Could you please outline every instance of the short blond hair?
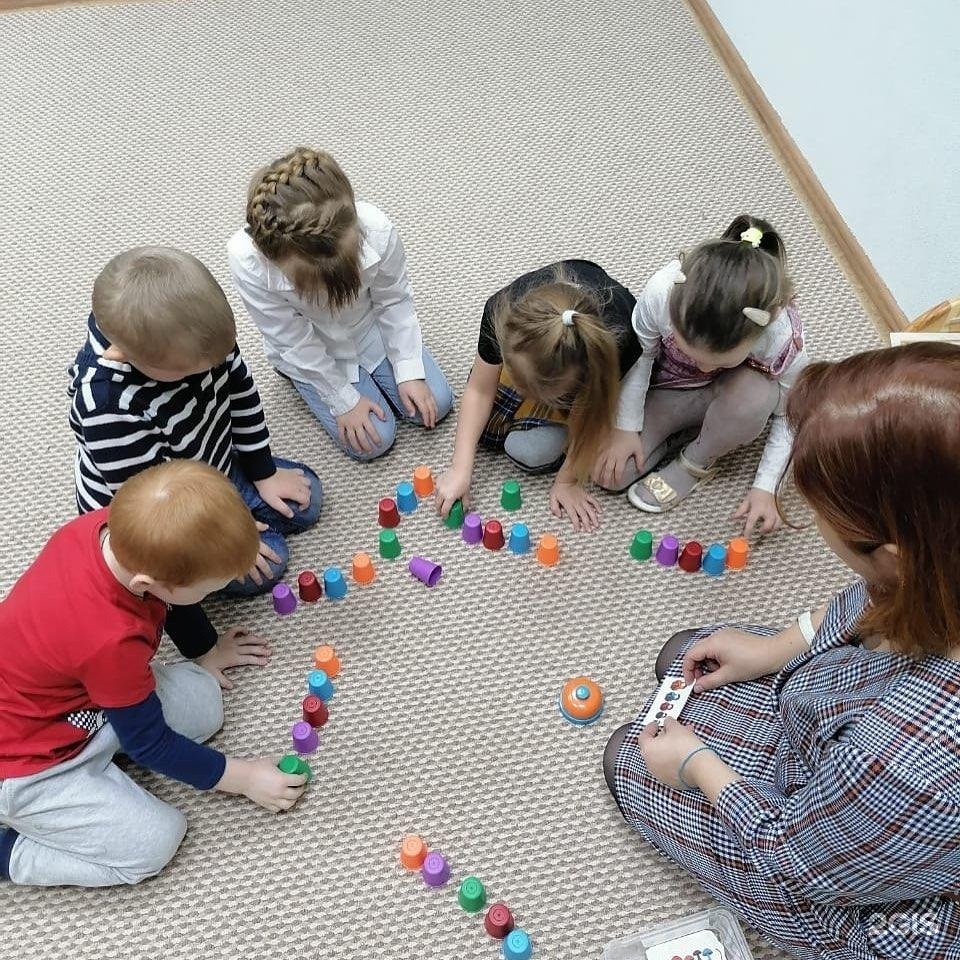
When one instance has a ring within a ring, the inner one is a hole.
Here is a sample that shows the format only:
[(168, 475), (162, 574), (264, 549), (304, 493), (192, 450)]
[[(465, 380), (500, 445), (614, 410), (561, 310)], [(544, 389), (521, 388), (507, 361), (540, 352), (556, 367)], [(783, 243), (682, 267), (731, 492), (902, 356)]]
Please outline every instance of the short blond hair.
[(100, 329), (110, 341), (120, 347), (135, 366), (137, 361), (148, 364), (208, 362), (212, 366), (223, 361), (236, 343), (236, 331), (233, 313), (220, 286), (210, 272), (197, 258), (175, 248), (160, 246), (141, 246), (118, 254), (105, 266), (96, 279), (93, 291), (93, 312)]
[(130, 572), (145, 574), (170, 588), (192, 585), (207, 579), (241, 577), (254, 565), (259, 549), (259, 536), (253, 516), (233, 484), (221, 473), (205, 463), (189, 460), (174, 460), (147, 469), (125, 481), (111, 502), (108, 518), (111, 548), (118, 561)]

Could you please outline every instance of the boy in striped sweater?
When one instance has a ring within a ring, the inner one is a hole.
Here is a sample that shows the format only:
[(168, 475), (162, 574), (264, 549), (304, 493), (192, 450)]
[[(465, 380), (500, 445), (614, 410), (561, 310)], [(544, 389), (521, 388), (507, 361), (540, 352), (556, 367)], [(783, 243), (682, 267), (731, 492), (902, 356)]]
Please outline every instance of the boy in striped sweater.
[(77, 503), (80, 514), (107, 506), (125, 479), (151, 466), (174, 458), (204, 461), (229, 476), (257, 521), (261, 543), (258, 559), (245, 578), (232, 581), (222, 592), (240, 597), (269, 590), (283, 575), (289, 556), (285, 538), (316, 523), (323, 499), (320, 479), (302, 463), (273, 458), (259, 393), (237, 345), (234, 316), (220, 286), (202, 263), (185, 252), (166, 247), (138, 247), (115, 256), (95, 279), (87, 340), (70, 371), (70, 423), (78, 442), (75, 469)]

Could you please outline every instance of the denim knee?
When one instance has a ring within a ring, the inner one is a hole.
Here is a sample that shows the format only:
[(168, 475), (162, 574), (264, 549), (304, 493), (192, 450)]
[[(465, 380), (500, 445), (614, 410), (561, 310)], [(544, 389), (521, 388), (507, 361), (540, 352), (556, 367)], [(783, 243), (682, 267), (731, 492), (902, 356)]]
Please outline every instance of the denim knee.
[(394, 444), (396, 437), (396, 420), (389, 412), (386, 421), (382, 422), (374, 418), (373, 422), (380, 438), (379, 442), (369, 451), (356, 450), (351, 446), (344, 447), (345, 452), (353, 459), (360, 462), (369, 462), (382, 456), (390, 450)]
[(310, 499), (308, 505), (304, 508), (294, 504), (294, 514), (293, 521), (299, 529), (305, 529), (317, 523), (323, 504), (323, 485), (317, 474), (307, 466), (301, 464), (299, 468), (302, 469), (310, 486)]
[(445, 377), (439, 383), (431, 386), (431, 390), (434, 396), (437, 407), (437, 422), (441, 421), (451, 412), (454, 402), (454, 398), (452, 390)]
[(271, 560), (267, 561), (269, 572), (260, 572), (261, 583), (257, 584), (248, 574), (242, 580), (238, 579), (231, 582), (220, 593), (225, 596), (239, 597), (256, 595), (268, 592), (282, 579), (289, 563), (289, 548), (283, 536), (272, 530), (268, 530), (261, 534), (261, 541), (271, 548), (280, 558), (279, 562)]

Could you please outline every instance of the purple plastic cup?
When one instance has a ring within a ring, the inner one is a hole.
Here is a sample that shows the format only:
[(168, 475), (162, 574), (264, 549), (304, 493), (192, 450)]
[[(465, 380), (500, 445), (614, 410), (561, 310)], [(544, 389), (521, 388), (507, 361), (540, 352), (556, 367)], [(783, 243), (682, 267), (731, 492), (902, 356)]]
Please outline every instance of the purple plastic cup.
[(409, 562), (408, 567), (409, 571), (413, 575), (427, 586), (433, 588), (439, 580), (443, 572), (441, 566), (426, 558), (418, 556), (414, 556)]
[(297, 600), (296, 596), (287, 584), (282, 582), (276, 584), (272, 590), (273, 603), (276, 614), (285, 615), (292, 613), (297, 608)]
[(677, 562), (679, 550), (679, 541), (675, 536), (667, 534), (661, 540), (656, 552), (656, 559), (658, 563), (664, 566), (673, 566)]
[(292, 739), (294, 747), (297, 753), (304, 754), (312, 753), (319, 747), (319, 737), (317, 732), (307, 721), (299, 721), (293, 725), (291, 732)]
[(476, 544), (482, 541), (483, 535), (483, 528), (482, 519), (479, 514), (471, 512), (465, 517), (462, 529), (462, 537), (463, 541), (469, 544)]
[(426, 884), (431, 887), (440, 887), (448, 882), (450, 875), (450, 867), (443, 855), (436, 851), (431, 851), (426, 856), (421, 869), (422, 876)]

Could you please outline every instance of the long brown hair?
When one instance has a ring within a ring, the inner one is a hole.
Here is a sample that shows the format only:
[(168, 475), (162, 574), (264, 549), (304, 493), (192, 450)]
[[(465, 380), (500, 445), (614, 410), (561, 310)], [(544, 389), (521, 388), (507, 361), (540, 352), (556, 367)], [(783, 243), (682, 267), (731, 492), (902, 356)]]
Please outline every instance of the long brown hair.
[(960, 347), (944, 343), (916, 343), (902, 347), (866, 352), (836, 363), (819, 362), (808, 366), (790, 391), (786, 415), (795, 434), (792, 456), (793, 474), (797, 488), (818, 515), (835, 530), (850, 550), (867, 556), (885, 544), (894, 544), (898, 550), (897, 581), (869, 583), (871, 604), (861, 625), (864, 631), (882, 635), (896, 651), (919, 657), (944, 653), (960, 644)]
[(362, 241), (351, 184), (336, 160), (326, 152), (300, 147), (278, 159), (256, 173), (250, 183), (246, 213), (248, 233), (265, 256), (276, 262), (302, 296), (318, 302), (325, 297), (331, 309), (340, 309), (357, 299), (361, 286), (360, 250)]
[[(614, 336), (600, 320), (602, 306), (596, 294), (568, 280), (559, 266), (551, 281), (532, 289), (515, 300), (504, 294), (494, 306), (494, 327), (508, 373), (516, 378), (515, 367), (520, 366), (524, 388), (529, 397), (565, 411), (568, 431), (567, 459), (580, 482), (587, 480), (595, 461), (615, 422), (620, 382), (618, 351)], [(563, 324), (563, 313), (574, 310), (571, 325)], [(563, 386), (562, 394), (557, 395), (557, 386)]]
[[(773, 314), (794, 296), (794, 287), (787, 273), (786, 251), (782, 238), (770, 223), (763, 219), (744, 214), (735, 218), (719, 239), (705, 241), (681, 257), (685, 280), (672, 289), (669, 306), (673, 327), (688, 344), (721, 353), (734, 349), (746, 340), (759, 336), (764, 328), (744, 314), (744, 308), (752, 308)], [(761, 233), (757, 247), (742, 239), (741, 235), (753, 228)]]

